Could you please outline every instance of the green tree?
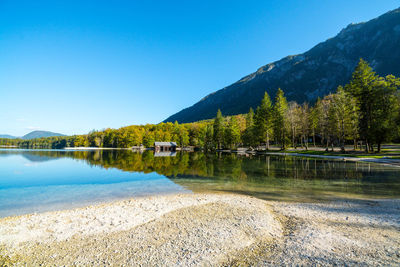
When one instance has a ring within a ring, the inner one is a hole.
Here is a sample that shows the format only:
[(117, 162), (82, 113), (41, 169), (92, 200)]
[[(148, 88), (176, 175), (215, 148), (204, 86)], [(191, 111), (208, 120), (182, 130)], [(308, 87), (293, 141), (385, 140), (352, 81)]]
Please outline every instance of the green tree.
[(189, 143), (189, 135), (187, 130), (185, 126), (183, 125), (180, 126), (180, 127), (178, 143), (181, 147), (187, 146)]
[(86, 145), (86, 140), (84, 136), (82, 135), (77, 135), (79, 136), (75, 136), (74, 143), (73, 141), (74, 147), (85, 147)]
[(276, 95), (275, 100), (275, 107), (274, 112), (275, 114), (273, 123), (274, 127), (274, 134), (277, 140), (281, 145), (281, 149), (283, 150), (286, 148), (287, 138), (287, 119), (286, 119), (288, 107), (287, 101), (282, 90), (279, 88)]
[(146, 147), (153, 147), (154, 145), (155, 140), (154, 135), (155, 134), (151, 131), (147, 131), (145, 135), (143, 137), (143, 145)]
[(368, 64), (368, 63), (361, 58), (353, 74), (349, 85), (344, 88), (356, 99), (357, 108), (359, 112), (358, 128), (360, 137), (365, 143), (366, 153), (374, 150), (373, 145), (378, 144), (378, 151), (380, 151), (381, 143), (390, 139), (393, 134), (395, 129), (396, 105), (396, 94), (399, 87), (399, 80), (391, 75), (384, 77), (379, 77)]
[(373, 85), (378, 77), (365, 60), (361, 59), (360, 60), (354, 72), (353, 72), (351, 81), (349, 86), (346, 87), (349, 93), (355, 97), (356, 99), (359, 111), (359, 132), (360, 138), (364, 140), (366, 147), (367, 152), (373, 150), (373, 137), (371, 132), (373, 125), (373, 110), (374, 102), (376, 101), (374, 93)]
[(301, 137), (301, 145), (305, 147), (308, 151), (308, 140), (310, 132), (311, 127), (310, 122), (311, 122), (310, 117), (310, 109), (308, 104), (303, 102), (303, 106), (299, 106), (298, 110), (299, 114), (298, 115), (298, 119), (299, 129)]
[(246, 115), (246, 127), (244, 131), (243, 136), (242, 138), (244, 143), (251, 146), (255, 145), (255, 138), (254, 115), (255, 117), (254, 112), (252, 108), (250, 108), (248, 113)]
[(312, 106), (310, 110), (309, 123), (311, 132), (313, 139), (313, 144), (315, 148), (316, 146), (316, 135), (319, 122), (319, 112), (321, 104), (321, 100), (319, 97), (316, 102), (313, 108)]
[(273, 127), (273, 109), (271, 101), (269, 96), (267, 92), (265, 92), (264, 96), (261, 102), (261, 105), (256, 109), (256, 113), (254, 117), (255, 138), (256, 138), (258, 142), (262, 142), (266, 143), (266, 149), (269, 150), (270, 136), (271, 138)]
[(229, 123), (225, 130), (225, 141), (228, 147), (233, 148), (237, 146), (237, 145), (240, 141), (240, 129), (236, 118), (234, 117), (236, 116), (232, 116), (230, 119)]
[(210, 150), (215, 149), (214, 138), (214, 136), (213, 125), (207, 125), (206, 128), (205, 138), (204, 142), (204, 146), (206, 151)]
[(375, 101), (373, 103), (372, 125), (371, 134), (373, 136), (373, 140), (377, 145), (378, 152), (382, 151), (381, 150), (381, 145), (383, 142), (391, 140), (394, 137), (396, 129), (396, 120), (398, 112), (397, 103), (397, 99), (396, 95), (397, 91), (400, 86), (400, 79), (395, 78), (393, 75), (389, 75), (384, 78), (380, 77), (376, 80), (373, 86), (374, 88)]
[(178, 143), (179, 142), (180, 128), (180, 127), (177, 121), (175, 121), (173, 125), (172, 134), (171, 138), (173, 139), (171, 141), (177, 142)]
[(297, 131), (299, 127), (300, 129), (299, 122), (299, 113), (300, 107), (296, 102), (292, 101), (288, 103), (288, 108), (286, 113), (286, 117), (288, 125), (290, 130), (290, 134), (292, 142), (292, 146), (297, 149), (297, 143), (296, 138), (297, 140)]
[(218, 111), (215, 120), (214, 118), (213, 129), (213, 140), (215, 144), (216, 144), (218, 149), (221, 149), (224, 137), (224, 123), (221, 111), (218, 108)]
[(355, 107), (354, 109), (355, 102), (350, 95), (346, 93), (342, 86), (339, 86), (336, 93), (333, 95), (332, 104), (332, 109), (334, 116), (338, 137), (340, 147), (342, 151), (344, 151), (345, 141), (348, 136), (350, 136), (354, 138), (354, 134), (352, 130), (354, 130), (354, 124), (353, 120), (356, 118), (352, 115), (355, 111)]

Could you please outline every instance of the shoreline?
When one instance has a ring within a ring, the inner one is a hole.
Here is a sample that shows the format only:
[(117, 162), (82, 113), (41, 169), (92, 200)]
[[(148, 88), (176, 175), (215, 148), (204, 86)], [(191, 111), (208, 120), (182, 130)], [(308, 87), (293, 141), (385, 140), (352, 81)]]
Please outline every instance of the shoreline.
[(398, 167), (400, 167), (400, 159), (380, 158), (370, 158), (366, 157), (362, 158), (352, 157), (339, 156), (329, 155), (318, 155), (308, 154), (296, 153), (274, 152), (261, 152), (260, 155), (270, 155), (289, 156), (304, 157), (317, 158), (348, 161), (374, 163), (393, 166)]
[(74, 209), (0, 218), (0, 253), (0, 260), (22, 264), (35, 265), (42, 263), (46, 265), (118, 265), (125, 264), (176, 265), (307, 265), (361, 264), (374, 265), (400, 265), (400, 236), (400, 199), (361, 199), (351, 200), (345, 199), (321, 203), (293, 203), (261, 200), (253, 197), (231, 194), (201, 194), (197, 193), (146, 197), (117, 201)]
[[(390, 158), (390, 156), (385, 157), (384, 154), (382, 158), (364, 157), (360, 157), (328, 155), (323, 155), (302, 153), (290, 152), (268, 151), (255, 151), (229, 150), (216, 150), (216, 152), (230, 153), (241, 155), (268, 155), (287, 156), (302, 157), (317, 158), (335, 160), (358, 162), (374, 163), (396, 167), (400, 167), (400, 159), (396, 158)], [(0, 145), (0, 149), (14, 149), (33, 150), (31, 151), (40, 150), (53, 150), (78, 151), (89, 150), (87, 151), (96, 150), (127, 150), (135, 152), (153, 150), (152, 148), (139, 149), (131, 148), (119, 148), (97, 147), (67, 147), (60, 149), (30, 149), (15, 147), (1, 147)], [(192, 152), (191, 150), (186, 152)]]
[(61, 149), (66, 150), (133, 150), (130, 148), (117, 148), (101, 147), (66, 147)]

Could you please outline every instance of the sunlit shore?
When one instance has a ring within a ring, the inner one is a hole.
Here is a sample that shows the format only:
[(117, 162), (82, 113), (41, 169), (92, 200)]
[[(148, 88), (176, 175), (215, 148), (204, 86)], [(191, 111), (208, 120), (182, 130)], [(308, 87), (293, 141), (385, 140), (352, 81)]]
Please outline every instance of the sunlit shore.
[(62, 149), (69, 150), (129, 150), (132, 148), (116, 148), (100, 147), (66, 147)]
[(398, 248), (400, 244), (400, 200), (351, 200), (345, 199), (323, 203), (294, 203), (267, 201), (245, 196), (228, 194), (181, 194), (175, 195), (139, 198), (76, 209), (27, 215), (0, 219), (0, 263), (9, 262), (24, 265), (121, 265), (125, 264), (166, 265), (264, 265), (277, 264), (324, 265), (339, 264), (396, 265), (400, 263)]
[(389, 165), (394, 166), (399, 166), (400, 168), (400, 159), (396, 158), (385, 157), (379, 158), (367, 157), (356, 157), (346, 156), (324, 155), (312, 154), (302, 153), (298, 153), (294, 152), (288, 153), (282, 152), (265, 152), (262, 154), (270, 155), (291, 156), (309, 157), (336, 160), (352, 161), (357, 162), (363, 162), (376, 163)]

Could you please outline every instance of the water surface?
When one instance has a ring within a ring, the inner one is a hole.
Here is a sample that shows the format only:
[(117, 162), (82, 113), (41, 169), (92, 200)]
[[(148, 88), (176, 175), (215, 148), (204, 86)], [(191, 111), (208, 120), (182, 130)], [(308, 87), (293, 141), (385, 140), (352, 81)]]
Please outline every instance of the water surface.
[(264, 199), (292, 201), (320, 201), (338, 198), (397, 198), (400, 194), (400, 168), (371, 163), (349, 162), (300, 157), (263, 155), (255, 156), (215, 153), (178, 153), (171, 157), (159, 157), (151, 151), (140, 153), (122, 150), (71, 151), (64, 150), (36, 150), (0, 149), (0, 217), (83, 206), (113, 200), (141, 196), (177, 193), (202, 192), (229, 192), (250, 195)]

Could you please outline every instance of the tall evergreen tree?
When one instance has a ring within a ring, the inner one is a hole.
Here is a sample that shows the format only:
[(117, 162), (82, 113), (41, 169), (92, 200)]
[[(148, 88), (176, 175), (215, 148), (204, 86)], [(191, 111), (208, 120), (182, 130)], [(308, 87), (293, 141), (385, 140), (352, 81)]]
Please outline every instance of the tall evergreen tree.
[(297, 131), (299, 127), (299, 113), (300, 107), (296, 102), (292, 101), (288, 103), (288, 109), (286, 113), (286, 117), (290, 130), (290, 134), (292, 142), (292, 146), (295, 148), (297, 147), (296, 143), (297, 135)]
[(380, 151), (381, 143), (388, 140), (393, 133), (395, 128), (396, 106), (396, 95), (397, 91), (400, 86), (398, 79), (391, 75), (385, 77), (385, 78), (377, 76), (375, 73), (365, 60), (361, 59), (353, 74), (349, 86), (345, 87), (347, 91), (355, 97), (359, 114), (359, 121), (358, 125), (360, 138), (363, 139), (366, 145), (366, 152), (373, 151), (373, 145), (378, 144), (378, 151)]
[(216, 144), (218, 149), (221, 149), (223, 141), (224, 135), (224, 124), (222, 114), (220, 110), (221, 109), (218, 109), (216, 117), (214, 120), (213, 127), (213, 140), (215, 144)]
[(311, 125), (310, 124), (310, 109), (308, 104), (307, 103), (303, 103), (303, 105), (299, 107), (299, 112), (298, 119), (299, 127), (301, 138), (301, 143), (308, 151), (308, 140), (310, 132)]
[(375, 81), (374, 85), (374, 92), (375, 100), (373, 104), (373, 109), (372, 122), (373, 126), (371, 130), (373, 138), (373, 141), (377, 144), (378, 148), (378, 152), (380, 152), (382, 143), (391, 139), (395, 135), (396, 127), (396, 119), (398, 110), (397, 107), (397, 98), (396, 94), (400, 85), (400, 79), (395, 78), (393, 75), (389, 75), (384, 78), (380, 77)]
[(243, 134), (243, 141), (246, 145), (250, 145), (251, 146), (255, 144), (254, 139), (255, 134), (254, 133), (254, 112), (252, 108), (250, 107), (249, 111), (246, 115), (246, 127)]
[(359, 111), (359, 132), (360, 138), (364, 140), (366, 147), (367, 152), (373, 150), (373, 137), (371, 132), (373, 125), (373, 110), (374, 102), (376, 101), (374, 93), (374, 84), (378, 77), (366, 61), (361, 58), (352, 76), (350, 84), (346, 88), (356, 99)]
[(250, 128), (254, 126), (254, 113), (253, 108), (250, 107), (249, 111), (246, 115), (246, 128)]
[(313, 138), (313, 144), (315, 148), (316, 146), (316, 136), (317, 130), (319, 123), (319, 112), (321, 105), (321, 100), (318, 96), (318, 98), (314, 106), (315, 107), (312, 107), (310, 111), (309, 122), (310, 127), (312, 136)]
[(276, 95), (275, 100), (275, 107), (274, 112), (275, 110), (274, 123), (274, 133), (277, 140), (281, 145), (281, 149), (283, 150), (286, 148), (287, 138), (287, 121), (286, 116), (288, 108), (288, 106), (286, 98), (284, 95), (283, 91), (279, 88)]
[(256, 109), (255, 120), (254, 124), (255, 130), (256, 139), (260, 142), (262, 142), (266, 143), (266, 149), (269, 150), (269, 144), (272, 133), (273, 127), (272, 129), (273, 123), (273, 109), (271, 101), (269, 96), (267, 92), (266, 91), (259, 107)]

